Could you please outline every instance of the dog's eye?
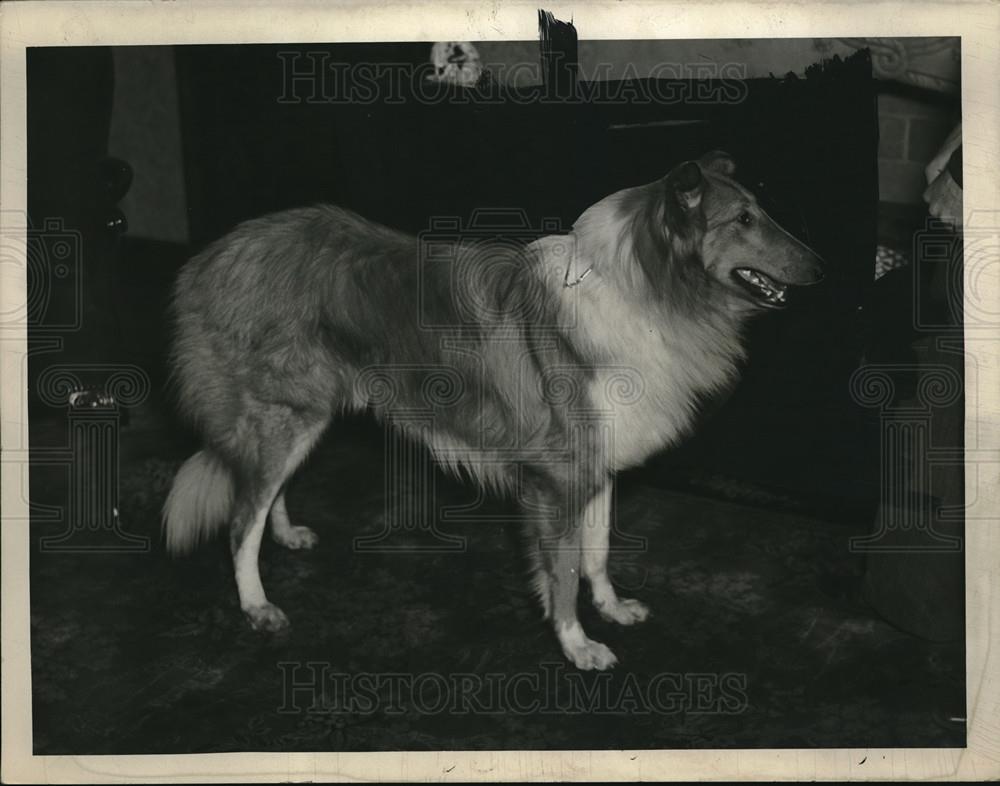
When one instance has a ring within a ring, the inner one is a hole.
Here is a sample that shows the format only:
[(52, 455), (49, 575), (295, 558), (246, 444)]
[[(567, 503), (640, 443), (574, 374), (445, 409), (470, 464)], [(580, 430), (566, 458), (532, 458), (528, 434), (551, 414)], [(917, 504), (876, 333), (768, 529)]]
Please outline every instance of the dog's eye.
[(753, 216), (749, 212), (745, 211), (738, 216), (738, 220), (742, 225), (746, 226), (750, 225), (753, 221)]

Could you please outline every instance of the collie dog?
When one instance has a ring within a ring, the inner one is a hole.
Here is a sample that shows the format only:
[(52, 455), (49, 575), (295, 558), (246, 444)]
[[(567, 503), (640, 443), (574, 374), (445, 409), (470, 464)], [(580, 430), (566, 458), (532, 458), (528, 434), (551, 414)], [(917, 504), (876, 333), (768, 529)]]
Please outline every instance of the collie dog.
[[(490, 489), (514, 495), (523, 507), (533, 559), (535, 588), (566, 657), (580, 669), (607, 669), (618, 661), (608, 647), (587, 637), (576, 615), (580, 575), (588, 579), (595, 607), (604, 618), (625, 625), (642, 622), (650, 613), (641, 601), (619, 597), (607, 573), (612, 476), (682, 438), (691, 427), (699, 402), (734, 382), (744, 355), (742, 333), (752, 315), (785, 306), (799, 288), (823, 278), (820, 258), (776, 224), (733, 178), (734, 162), (724, 152), (681, 163), (659, 181), (614, 193), (584, 211), (569, 232), (520, 245), (456, 240), (450, 254), (428, 253), (417, 239), (330, 205), (295, 209), (246, 222), (190, 260), (178, 276), (173, 303), (176, 332), (171, 364), (181, 409), (195, 423), (205, 446), (179, 469), (163, 511), (167, 549), (183, 553), (228, 524), (240, 605), (254, 630), (277, 631), (289, 626), (287, 616), (266, 596), (257, 565), (260, 545), (269, 521), (272, 538), (291, 549), (310, 548), (318, 541), (312, 529), (290, 522), (283, 490), (337, 412), (366, 410), (424, 442), (442, 463)], [(404, 414), (416, 411), (431, 415), (417, 426)]]

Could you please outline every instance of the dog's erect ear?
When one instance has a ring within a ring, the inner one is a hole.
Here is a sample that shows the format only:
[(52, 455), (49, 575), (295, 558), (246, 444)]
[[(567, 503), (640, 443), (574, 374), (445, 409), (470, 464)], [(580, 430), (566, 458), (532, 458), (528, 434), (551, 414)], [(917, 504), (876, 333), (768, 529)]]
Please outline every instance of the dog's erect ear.
[(692, 161), (687, 161), (675, 167), (669, 178), (680, 207), (686, 210), (692, 210), (698, 207), (702, 199), (703, 178), (701, 169), (698, 164)]
[(705, 154), (700, 158), (699, 162), (702, 167), (708, 170), (714, 171), (727, 176), (732, 176), (736, 169), (736, 164), (730, 154), (720, 150), (714, 150)]

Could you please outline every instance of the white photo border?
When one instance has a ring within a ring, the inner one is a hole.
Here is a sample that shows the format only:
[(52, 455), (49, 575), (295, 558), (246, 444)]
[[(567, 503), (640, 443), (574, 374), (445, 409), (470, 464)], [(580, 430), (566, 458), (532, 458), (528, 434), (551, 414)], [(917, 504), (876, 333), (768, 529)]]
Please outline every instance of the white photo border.
[[(968, 738), (966, 749), (824, 749), (320, 753), (250, 753), (120, 756), (34, 756), (32, 746), (28, 564), (28, 511), (20, 490), (27, 487), (27, 399), (21, 383), (26, 351), (25, 332), (5, 331), (0, 347), (3, 471), (2, 476), (2, 779), (6, 783), (359, 781), (810, 780), (984, 780), (1000, 777), (1000, 607), (998, 596), (1000, 489), (996, 471), (966, 472), (966, 498), (977, 514), (968, 516), (966, 531)], [(537, 40), (537, 2), (332, 3), (328, 2), (97, 2), (9, 2), (0, 7), (0, 242), (4, 255), (23, 243), (9, 217), (26, 212), (25, 47), (202, 43), (302, 43), (344, 41)], [(697, 0), (603, 2), (540, 4), (561, 19), (573, 18), (584, 39), (806, 38), (904, 36), (961, 36), (962, 96), (966, 217), (1000, 228), (1000, 115), (1000, 4), (993, 2), (736, 2)], [(967, 443), (995, 451), (1000, 445), (1000, 326), (979, 326), (967, 335)], [(966, 272), (966, 299), (973, 283), (977, 299), (1000, 304), (1000, 258)], [(10, 314), (26, 298), (26, 268), (0, 265), (0, 314)]]

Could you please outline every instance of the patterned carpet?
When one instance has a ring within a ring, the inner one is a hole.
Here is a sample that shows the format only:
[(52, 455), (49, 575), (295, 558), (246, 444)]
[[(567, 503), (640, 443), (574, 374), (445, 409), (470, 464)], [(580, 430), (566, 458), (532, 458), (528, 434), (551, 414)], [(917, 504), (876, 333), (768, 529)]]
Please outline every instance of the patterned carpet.
[[(293, 520), (312, 526), (322, 539), (314, 552), (288, 552), (266, 541), (262, 558), (264, 586), (293, 621), (287, 636), (263, 639), (247, 629), (239, 612), (226, 545), (220, 540), (189, 558), (168, 559), (158, 541), (158, 512), (180, 456), (164, 448), (158, 457), (123, 457), (119, 510), (127, 531), (150, 536), (151, 548), (137, 553), (31, 551), (34, 752), (44, 754), (276, 751), (873, 746), (963, 746), (964, 726), (947, 718), (964, 716), (962, 644), (931, 644), (899, 632), (876, 617), (858, 598), (863, 561), (846, 548), (853, 529), (782, 510), (651, 487), (646, 478), (623, 476), (617, 490), (619, 532), (613, 541), (612, 576), (622, 591), (648, 602), (654, 615), (642, 626), (625, 630), (603, 622), (583, 603), (583, 626), (617, 653), (622, 663), (610, 674), (579, 673), (566, 666), (529, 590), (512, 506), (487, 500), (479, 524), (440, 523), (440, 531), (464, 539), (460, 552), (441, 551), (441, 540), (420, 532), (393, 532), (376, 552), (355, 549), (355, 537), (382, 533), (386, 517), (382, 436), (370, 425), (328, 437), (292, 483), (288, 503)], [(34, 502), (65, 505), (66, 471), (40, 467), (31, 474)], [(437, 504), (473, 504), (474, 490), (438, 475)], [(61, 533), (60, 521), (34, 522), (33, 538)]]

